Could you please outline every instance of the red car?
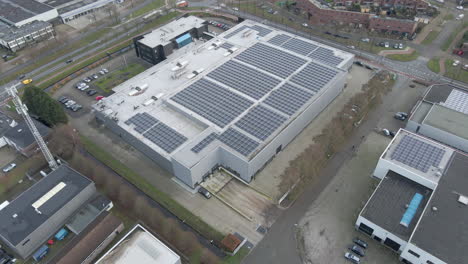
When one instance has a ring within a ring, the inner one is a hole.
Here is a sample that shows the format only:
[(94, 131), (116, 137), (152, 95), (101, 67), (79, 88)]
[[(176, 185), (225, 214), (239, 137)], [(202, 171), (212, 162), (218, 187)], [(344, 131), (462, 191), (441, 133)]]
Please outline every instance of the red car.
[(461, 56), (464, 54), (463, 50), (461, 50), (455, 49), (454, 51), (453, 49), (453, 54), (455, 54)]
[(103, 99), (105, 97), (103, 96), (98, 96), (95, 98), (97, 102), (98, 101), (99, 101)]

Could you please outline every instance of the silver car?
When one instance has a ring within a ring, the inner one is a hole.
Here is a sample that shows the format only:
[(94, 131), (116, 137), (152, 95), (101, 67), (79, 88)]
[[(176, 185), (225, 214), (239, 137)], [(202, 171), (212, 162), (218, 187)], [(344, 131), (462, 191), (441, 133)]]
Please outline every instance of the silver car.
[(16, 167), (16, 164), (14, 163), (12, 163), (7, 166), (3, 168), (3, 172), (6, 173), (12, 170)]

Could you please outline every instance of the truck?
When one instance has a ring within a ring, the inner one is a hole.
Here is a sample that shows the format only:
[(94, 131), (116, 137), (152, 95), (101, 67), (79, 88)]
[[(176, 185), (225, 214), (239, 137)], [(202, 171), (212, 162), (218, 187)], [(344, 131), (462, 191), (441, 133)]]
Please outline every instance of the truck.
[(49, 247), (46, 245), (42, 245), (33, 255), (33, 259), (37, 262), (44, 258), (47, 254), (49, 251)]
[(188, 7), (188, 1), (178, 1), (177, 3), (176, 1), (176, 5), (179, 9), (180, 8)]

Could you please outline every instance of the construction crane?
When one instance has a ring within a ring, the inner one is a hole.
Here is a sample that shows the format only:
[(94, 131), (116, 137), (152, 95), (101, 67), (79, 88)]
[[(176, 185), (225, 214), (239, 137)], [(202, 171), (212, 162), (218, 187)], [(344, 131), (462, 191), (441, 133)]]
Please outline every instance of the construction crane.
[(58, 169), (58, 164), (54, 158), (52, 154), (48, 148), (44, 140), (35, 125), (31, 117), (29, 116), (27, 106), (23, 104), (17, 93), (16, 85), (13, 85), (11, 88), (7, 89), (8, 94), (10, 95), (18, 113), (22, 115), (27, 125), (35, 139), (40, 149), (49, 165), (52, 170)]

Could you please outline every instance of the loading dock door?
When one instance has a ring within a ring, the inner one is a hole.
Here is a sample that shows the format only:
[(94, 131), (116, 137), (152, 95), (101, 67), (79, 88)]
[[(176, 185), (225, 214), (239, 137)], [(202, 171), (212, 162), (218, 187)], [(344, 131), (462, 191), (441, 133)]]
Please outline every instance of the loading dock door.
[(386, 238), (384, 242), (385, 245), (398, 252), (398, 251), (401, 246), (400, 244), (388, 238)]

